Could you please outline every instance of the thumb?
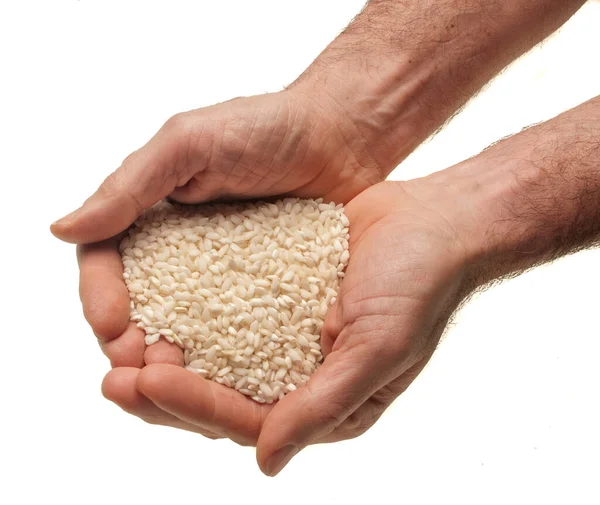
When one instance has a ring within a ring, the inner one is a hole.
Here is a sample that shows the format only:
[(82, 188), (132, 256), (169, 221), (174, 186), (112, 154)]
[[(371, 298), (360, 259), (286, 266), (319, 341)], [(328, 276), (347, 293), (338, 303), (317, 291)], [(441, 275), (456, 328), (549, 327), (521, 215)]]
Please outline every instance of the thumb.
[(265, 420), (257, 445), (257, 459), (262, 472), (273, 477), (282, 469), (299, 450), (330, 433), (353, 413), (379, 389), (393, 378), (388, 376), (398, 371), (391, 360), (373, 346), (359, 345), (349, 349), (332, 351), (306, 385), (287, 395), (276, 404)]
[(181, 151), (180, 146), (185, 145), (185, 131), (182, 131), (182, 122), (175, 116), (143, 147), (129, 156), (116, 171), (109, 175), (94, 194), (78, 209), (57, 221), (51, 227), (51, 232), (58, 238), (67, 242), (81, 244), (101, 241), (116, 235), (129, 227), (141, 213), (171, 193), (177, 185), (184, 184), (187, 180), (179, 181), (177, 177), (182, 177), (178, 165), (179, 160), (186, 157), (180, 155)]

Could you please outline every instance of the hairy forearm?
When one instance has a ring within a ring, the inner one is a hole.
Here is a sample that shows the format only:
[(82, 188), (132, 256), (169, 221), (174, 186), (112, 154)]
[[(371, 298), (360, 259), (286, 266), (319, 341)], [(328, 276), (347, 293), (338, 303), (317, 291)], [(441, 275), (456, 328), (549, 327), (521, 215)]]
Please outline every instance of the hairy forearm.
[(370, 144), (372, 156), (386, 175), (419, 144), (434, 132), (476, 92), (505, 66), (561, 26), (586, 1), (574, 0), (371, 0), (351, 24), (317, 59), (293, 86), (331, 101), (346, 117), (341, 126), (349, 144), (366, 141)]
[(526, 130), (491, 147), (478, 156), (431, 177), (440, 188), (450, 188), (458, 212), (453, 217), (459, 225), (459, 235), (466, 246), (468, 262), (475, 282), (481, 284), (502, 276), (513, 274), (538, 264), (596, 244), (600, 239), (600, 96), (551, 120)]

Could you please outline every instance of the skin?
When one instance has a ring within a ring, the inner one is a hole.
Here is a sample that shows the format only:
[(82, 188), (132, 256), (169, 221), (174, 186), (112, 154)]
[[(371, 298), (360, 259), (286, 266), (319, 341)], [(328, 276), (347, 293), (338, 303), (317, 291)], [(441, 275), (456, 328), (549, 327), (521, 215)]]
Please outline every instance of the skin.
[[(345, 32), (341, 34), (293, 85), (279, 93), (239, 99), (175, 116), (145, 146), (132, 154), (78, 210), (52, 226), (52, 232), (62, 240), (79, 244), (80, 290), (84, 313), (113, 367), (103, 381), (103, 394), (126, 411), (149, 422), (197, 432), (211, 438), (227, 437), (242, 445), (257, 445), (257, 462), (267, 475), (276, 475), (298, 451), (310, 444), (354, 438), (368, 429), (394, 399), (406, 389), (429, 360), (452, 313), (475, 290), (489, 282), (593, 243), (597, 239), (600, 209), (598, 187), (600, 105), (598, 99), (492, 147), (479, 156), (423, 179), (399, 183), (381, 182), (397, 164), (454, 113), (499, 70), (561, 25), (584, 2), (566, 1), (442, 1), (406, 2), (372, 1)], [(188, 203), (221, 198), (243, 198), (281, 194), (323, 198), (346, 203), (351, 226), (350, 260), (337, 303), (331, 308), (321, 337), (326, 360), (306, 385), (274, 405), (259, 405), (235, 391), (183, 370), (182, 351), (162, 340), (146, 349), (141, 331), (128, 321), (129, 301), (117, 248), (120, 235), (142, 211), (166, 196)]]

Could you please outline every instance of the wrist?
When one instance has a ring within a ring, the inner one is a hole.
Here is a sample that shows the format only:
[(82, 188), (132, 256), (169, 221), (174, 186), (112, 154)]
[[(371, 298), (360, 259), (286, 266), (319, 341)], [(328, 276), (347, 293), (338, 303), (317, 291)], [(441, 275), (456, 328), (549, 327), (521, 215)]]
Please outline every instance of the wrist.
[(455, 232), (456, 241), (461, 245), (460, 250), (462, 254), (460, 260), (463, 267), (466, 291), (471, 291), (495, 279), (504, 275), (502, 261), (501, 244), (506, 248), (512, 247), (502, 241), (507, 239), (502, 229), (502, 221), (498, 207), (511, 196), (513, 180), (510, 176), (509, 164), (481, 166), (482, 155), (441, 171), (424, 178), (435, 188), (435, 195), (432, 199), (439, 211), (450, 224)]
[(545, 185), (545, 171), (531, 160), (531, 139), (517, 136), (499, 144), (475, 157), (428, 177), (439, 192), (436, 204), (445, 214), (446, 219), (451, 223), (462, 246), (466, 282), (469, 291), (495, 280), (531, 267), (538, 263), (548, 260), (548, 244), (552, 231), (550, 223), (546, 224), (536, 215), (528, 211), (528, 188)]
[(324, 106), (335, 120), (336, 126), (353, 150), (366, 150), (384, 178), (430, 134), (432, 130), (419, 99), (425, 83), (434, 71), (429, 64), (412, 64), (407, 57), (405, 62), (391, 62), (379, 65), (376, 75), (340, 62), (327, 68), (323, 67), (324, 62), (317, 61), (310, 72), (300, 77), (289, 89), (294, 92), (302, 94)]
[(452, 226), (464, 251), (464, 260), (473, 288), (498, 278), (516, 274), (537, 265), (590, 246), (597, 245), (600, 234), (600, 181), (598, 174), (600, 155), (600, 97), (597, 97), (544, 123), (530, 128), (491, 147), (476, 157), (425, 178), (435, 195), (428, 199)]

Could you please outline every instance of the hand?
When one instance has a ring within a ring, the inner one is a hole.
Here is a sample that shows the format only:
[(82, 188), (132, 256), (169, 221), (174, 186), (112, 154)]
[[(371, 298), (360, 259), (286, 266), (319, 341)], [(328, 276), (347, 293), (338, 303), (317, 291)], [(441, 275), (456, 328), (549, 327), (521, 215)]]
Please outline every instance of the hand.
[(272, 405), (257, 404), (233, 390), (199, 377), (171, 364), (150, 364), (143, 369), (117, 368), (108, 374), (104, 384), (105, 394), (128, 411), (154, 422), (199, 432), (214, 438), (224, 436), (244, 445), (257, 445), (257, 459), (262, 470), (269, 475), (277, 474), (295, 453), (310, 444), (337, 441), (358, 436), (371, 427), (391, 402), (408, 387), (430, 358), (452, 313), (467, 293), (466, 253), (461, 237), (449, 223), (455, 222), (440, 197), (444, 189), (430, 179), (400, 183), (381, 183), (365, 191), (347, 205), (347, 214), (351, 223), (350, 260), (337, 302), (330, 310), (322, 335), (325, 361), (306, 385)]
[(222, 198), (248, 198), (290, 194), (299, 197), (323, 197), (330, 200), (346, 202), (365, 188), (382, 180), (393, 166), (383, 169), (370, 155), (368, 145), (360, 140), (348, 141), (352, 127), (342, 112), (325, 99), (321, 106), (300, 87), (283, 92), (237, 99), (209, 107), (179, 114), (171, 118), (147, 144), (127, 157), (122, 164), (79, 209), (53, 224), (52, 231), (59, 239), (80, 244), (97, 242), (114, 236), (126, 229), (141, 212), (167, 196), (184, 203), (195, 203)]
[(473, 158), (425, 178), (403, 183), (381, 183), (365, 191), (346, 206), (350, 224), (350, 259), (336, 305), (330, 310), (322, 333), (325, 361), (307, 384), (275, 405), (264, 421), (257, 445), (257, 457), (262, 470), (275, 475), (297, 451), (312, 443), (350, 438), (365, 432), (397, 396), (404, 391), (428, 362), (452, 313), (473, 290), (561, 256), (600, 243), (600, 181), (597, 170), (600, 162), (600, 96), (555, 118), (498, 143)]
[(274, 406), (265, 419), (258, 439), (257, 456), (260, 467), (267, 475), (275, 475), (300, 450), (310, 444), (336, 441), (356, 437), (370, 428), (394, 399), (406, 389), (428, 362), (451, 315), (467, 293), (466, 255), (462, 240), (451, 224), (450, 205), (441, 206), (443, 190), (429, 178), (405, 183), (381, 183), (367, 190), (350, 202), (346, 210), (351, 223), (350, 260), (337, 302), (330, 310), (322, 334), (325, 360), (306, 386), (288, 395)]
[(600, 159), (600, 96), (553, 119), (497, 143), (477, 156), (425, 178), (402, 183), (381, 183), (361, 193), (345, 208), (350, 222), (350, 258), (337, 303), (330, 310), (322, 332), (325, 360), (306, 386), (290, 394), (274, 406), (263, 423), (257, 446), (258, 462), (265, 473), (276, 474), (296, 452), (309, 444), (354, 437), (366, 431), (389, 405), (412, 382), (431, 357), (452, 313), (477, 288), (569, 253), (598, 244), (600, 235), (600, 180), (597, 176)]
[[(146, 348), (142, 331), (129, 321), (129, 298), (122, 276), (122, 266), (117, 247), (122, 233), (143, 210), (167, 196), (183, 202), (198, 202), (222, 197), (241, 198), (287, 194), (304, 197), (318, 197), (345, 202), (382, 177), (378, 164), (370, 158), (367, 144), (357, 141), (347, 144), (348, 131), (352, 126), (345, 123), (342, 114), (330, 105), (321, 106), (302, 92), (289, 90), (281, 93), (232, 100), (215, 106), (180, 114), (170, 119), (149, 143), (128, 157), (117, 171), (110, 175), (94, 195), (79, 209), (52, 226), (53, 233), (63, 240), (79, 243), (80, 293), (85, 315), (114, 369), (104, 381), (104, 394), (125, 409), (148, 421), (202, 432), (212, 437), (229, 433), (226, 420), (215, 414), (215, 428), (198, 428), (197, 424), (186, 423), (168, 413), (168, 405), (159, 408), (138, 392), (136, 385), (140, 367), (158, 363), (183, 366), (183, 355), (178, 347), (163, 341)], [(242, 433), (232, 432), (231, 437), (242, 443), (255, 443), (258, 433), (254, 426)], [(221, 393), (230, 409), (235, 409), (238, 401), (246, 408), (245, 398), (231, 398), (231, 390)], [(167, 371), (174, 378), (189, 381), (188, 373), (181, 368)], [(212, 395), (215, 383), (203, 384), (206, 394)], [(140, 377), (140, 385), (150, 381), (150, 370)], [(248, 417), (248, 424), (254, 423), (254, 417)]]

